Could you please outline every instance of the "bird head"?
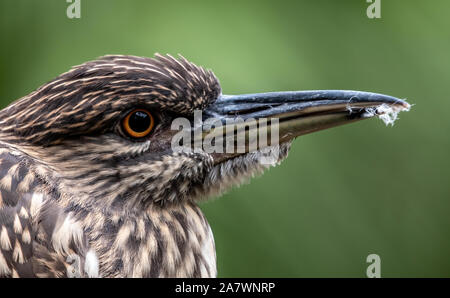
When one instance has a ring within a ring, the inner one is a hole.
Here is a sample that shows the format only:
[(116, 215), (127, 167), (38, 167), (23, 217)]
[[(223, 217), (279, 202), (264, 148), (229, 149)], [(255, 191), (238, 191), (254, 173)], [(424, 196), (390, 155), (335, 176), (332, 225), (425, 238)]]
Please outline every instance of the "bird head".
[[(36, 170), (51, 187), (62, 193), (67, 203), (81, 207), (122, 210), (143, 210), (151, 205), (179, 204), (218, 194), (279, 162), (286, 157), (292, 140), (300, 135), (371, 117), (381, 113), (376, 109), (383, 105), (395, 110), (407, 108), (408, 104), (400, 99), (380, 94), (352, 91), (303, 91), (237, 95), (222, 95), (219, 82), (213, 73), (189, 62), (183, 58), (157, 55), (153, 58), (129, 56), (107, 56), (75, 67), (0, 111), (0, 140), (27, 154), (40, 165)], [(270, 141), (262, 144), (254, 136), (260, 136), (264, 129)], [(180, 142), (180, 126), (173, 123), (188, 123)], [(208, 150), (196, 141), (204, 145), (207, 140), (216, 150)], [(242, 135), (244, 142), (242, 148), (238, 149), (237, 138)], [(272, 162), (262, 162), (262, 157), (267, 157), (268, 149)], [(233, 142), (218, 142), (226, 135)]]

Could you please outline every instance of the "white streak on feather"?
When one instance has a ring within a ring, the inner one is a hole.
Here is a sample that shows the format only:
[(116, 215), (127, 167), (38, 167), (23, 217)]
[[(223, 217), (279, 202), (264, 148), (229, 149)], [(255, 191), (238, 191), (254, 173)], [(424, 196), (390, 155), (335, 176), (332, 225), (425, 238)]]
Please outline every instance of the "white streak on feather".
[(11, 245), (10, 240), (8, 234), (8, 233), (5, 226), (2, 226), (2, 230), (0, 233), (0, 243), (1, 249), (2, 249), (7, 251), (11, 249)]
[(20, 277), (17, 272), (17, 271), (13, 269), (12, 272), (12, 277), (15, 278), (20, 278)]
[(54, 232), (52, 236), (52, 243), (55, 250), (60, 253), (68, 253), (70, 244), (73, 241), (76, 246), (81, 246), (83, 238), (83, 231), (79, 223), (75, 221), (72, 217), (70, 213), (69, 213), (64, 220), (64, 221)]
[(84, 269), (88, 277), (93, 278), (98, 278), (99, 276), (99, 262), (96, 254), (91, 248), (87, 253), (85, 258), (85, 262)]
[(15, 216), (13, 226), (14, 232), (17, 234), (21, 234), (22, 232), (22, 227), (18, 214), (15, 214)]
[(29, 231), (27, 227), (26, 227), (22, 234), (22, 239), (23, 243), (28, 244), (32, 243), (31, 242), (31, 236)]
[(24, 219), (28, 219), (29, 216), (28, 213), (24, 207), (22, 206), (19, 213), (21, 217), (26, 218)]
[(0, 249), (0, 277), (7, 276), (11, 274), (11, 271)]
[(12, 178), (11, 175), (6, 174), (0, 181), (0, 186), (4, 189), (8, 191), (11, 191)]
[(24, 263), (24, 259), (22, 249), (20, 244), (18, 240), (16, 239), (15, 245), (13, 253), (13, 259), (14, 261), (20, 263), (18, 264), (22, 264)]
[(203, 265), (205, 265), (205, 269), (208, 268), (209, 270), (209, 274), (208, 276), (208, 271), (203, 271), (203, 267), (201, 271), (202, 277), (216, 277), (217, 273), (216, 262), (216, 257), (214, 241), (214, 237), (211, 229), (209, 225), (208, 224), (207, 230), (206, 237), (203, 241), (201, 247), (201, 254), (205, 260), (206, 264)]
[(36, 217), (40, 211), (43, 201), (43, 194), (39, 193), (34, 193), (32, 196), (31, 200), (30, 211), (32, 217), (35, 218), (37, 218)]

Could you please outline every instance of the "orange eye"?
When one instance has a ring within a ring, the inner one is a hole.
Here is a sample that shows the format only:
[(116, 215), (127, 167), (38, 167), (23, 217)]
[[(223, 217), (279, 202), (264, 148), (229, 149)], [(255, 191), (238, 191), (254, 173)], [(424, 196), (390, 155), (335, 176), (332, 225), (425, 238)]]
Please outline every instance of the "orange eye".
[(136, 109), (131, 112), (124, 118), (122, 123), (124, 131), (131, 137), (136, 138), (141, 138), (146, 136), (153, 130), (154, 126), (154, 119), (152, 115), (147, 110), (143, 109)]

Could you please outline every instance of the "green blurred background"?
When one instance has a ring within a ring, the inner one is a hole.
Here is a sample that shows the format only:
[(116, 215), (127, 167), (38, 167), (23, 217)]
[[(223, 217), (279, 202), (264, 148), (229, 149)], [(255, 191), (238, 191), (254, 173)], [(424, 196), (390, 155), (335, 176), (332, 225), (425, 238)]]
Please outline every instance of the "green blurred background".
[(301, 137), (294, 142), (289, 158), (280, 166), (269, 171), (249, 184), (202, 205), (215, 233), (220, 277), (366, 277), (366, 256), (374, 252), (381, 257), (381, 273), (383, 277), (450, 277), (450, 161), (450, 129), (448, 89), (450, 73), (450, 2), (445, 0), (426, 1), (382, 0), (382, 19), (367, 19), (365, 0), (342, 1), (330, 0), (286, 1), (142, 1), (81, 0), (81, 19), (68, 19), (66, 15), (67, 1), (0, 0), (0, 108), (28, 93), (71, 67), (105, 54), (128, 54), (152, 57), (155, 52), (181, 54), (190, 60), (213, 70), (220, 79), (224, 92), (229, 94), (285, 90), (322, 89), (349, 89), (380, 92), (406, 99), (415, 105), (410, 113), (402, 113), (395, 127), (387, 127), (379, 120), (370, 120)]

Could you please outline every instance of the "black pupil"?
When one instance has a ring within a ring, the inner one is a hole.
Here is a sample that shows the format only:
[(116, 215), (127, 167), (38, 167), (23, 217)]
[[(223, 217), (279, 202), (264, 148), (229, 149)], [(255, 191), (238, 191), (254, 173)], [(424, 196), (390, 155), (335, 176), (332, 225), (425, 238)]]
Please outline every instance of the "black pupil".
[(136, 111), (130, 116), (129, 121), (129, 127), (134, 131), (140, 133), (145, 131), (149, 128), (151, 124), (151, 120), (149, 115), (147, 113), (140, 111)]

